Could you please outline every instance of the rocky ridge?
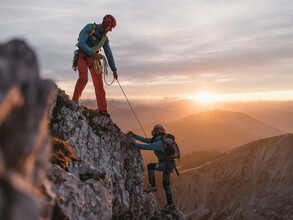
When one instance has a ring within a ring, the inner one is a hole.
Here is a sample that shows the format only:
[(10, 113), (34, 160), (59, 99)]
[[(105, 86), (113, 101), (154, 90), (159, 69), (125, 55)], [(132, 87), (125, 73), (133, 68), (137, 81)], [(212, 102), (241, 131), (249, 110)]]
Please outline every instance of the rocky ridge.
[[(16, 40), (0, 46), (0, 166), (0, 219), (145, 219), (185, 219), (183, 214), (176, 209), (169, 213), (162, 213), (156, 203), (154, 196), (143, 192), (143, 184), (144, 172), (143, 161), (139, 150), (123, 148), (120, 143), (126, 137), (111, 119), (101, 115), (95, 111), (81, 107), (77, 110), (73, 110), (69, 97), (52, 82), (40, 79), (35, 54), (22, 40)], [(48, 162), (51, 155), (51, 163)]]
[[(200, 167), (182, 172), (178, 180), (174, 181), (173, 186), (175, 196), (176, 195), (178, 207), (185, 213), (187, 219), (253, 219), (257, 220), (276, 219), (293, 219), (293, 134), (287, 134), (258, 140), (234, 149), (205, 164)], [(185, 197), (192, 198), (187, 200), (186, 201)]]

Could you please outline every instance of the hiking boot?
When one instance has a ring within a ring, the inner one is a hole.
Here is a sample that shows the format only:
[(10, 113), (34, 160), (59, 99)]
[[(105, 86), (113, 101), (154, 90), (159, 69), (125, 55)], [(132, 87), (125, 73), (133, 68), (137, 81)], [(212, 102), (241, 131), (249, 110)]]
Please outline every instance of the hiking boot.
[(152, 186), (150, 185), (145, 189), (143, 189), (145, 190), (143, 191), (148, 193), (157, 191), (157, 190), (156, 186)]
[(105, 117), (110, 117), (110, 113), (109, 115), (108, 112), (105, 110), (101, 110), (98, 112), (102, 115), (107, 116)]
[(78, 100), (71, 100), (70, 103), (71, 101), (73, 111), (77, 111), (79, 104)]
[(172, 204), (166, 204), (162, 209), (163, 212), (168, 212), (174, 209), (175, 209), (175, 207), (174, 203), (170, 203)]

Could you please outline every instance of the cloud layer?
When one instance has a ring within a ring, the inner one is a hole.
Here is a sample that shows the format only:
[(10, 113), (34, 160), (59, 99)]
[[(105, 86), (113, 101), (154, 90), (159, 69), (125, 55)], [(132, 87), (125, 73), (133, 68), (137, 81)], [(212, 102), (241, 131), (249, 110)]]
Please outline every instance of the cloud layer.
[[(184, 97), (201, 90), (210, 90), (219, 94), (229, 94), (258, 92), (288, 91), (292, 90), (293, 73), (293, 19), (292, 15), (293, 7), (293, 2), (289, 0), (226, 0), (222, 1), (208, 0), (184, 0), (180, 1), (170, 0), (158, 1), (154, 0), (144, 1), (131, 0), (127, 1), (110, 0), (92, 1), (71, 1), (3, 0), (0, 7), (0, 20), (1, 42), (17, 37), (24, 38), (35, 48), (39, 56), (42, 76), (56, 81), (61, 87), (65, 87), (68, 93), (72, 92), (77, 76), (71, 69), (71, 61), (78, 34), (84, 25), (91, 22), (99, 23), (104, 15), (109, 13), (114, 15), (119, 23), (109, 36), (111, 45), (120, 76), (120, 81), (127, 87), (130, 96), (144, 97), (158, 97), (175, 96)], [(122, 96), (117, 85), (107, 90), (108, 97)], [(92, 89), (89, 85), (83, 96), (92, 96)]]

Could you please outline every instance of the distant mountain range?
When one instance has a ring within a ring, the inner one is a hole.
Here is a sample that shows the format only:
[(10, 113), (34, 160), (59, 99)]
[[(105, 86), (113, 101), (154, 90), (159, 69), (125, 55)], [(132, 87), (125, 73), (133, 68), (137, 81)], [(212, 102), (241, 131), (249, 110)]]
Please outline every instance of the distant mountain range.
[[(150, 102), (139, 102), (135, 100), (130, 100), (134, 110), (138, 116), (141, 123), (143, 125), (154, 123), (173, 122), (183, 118), (200, 112), (218, 109), (240, 112), (247, 114), (271, 126), (279, 129), (285, 132), (293, 132), (293, 101), (271, 101), (249, 102), (238, 102), (216, 103), (201, 104), (187, 99), (180, 100), (176, 99), (167, 99), (165, 100)], [(123, 131), (127, 131), (138, 127), (138, 124), (127, 102), (125, 101), (109, 100), (108, 104), (110, 115)], [(82, 100), (81, 104), (93, 109), (97, 109), (96, 100)]]
[[(142, 125), (146, 125), (151, 123), (164, 122), (170, 122), (175, 121), (187, 116), (195, 113), (201, 110), (206, 110), (206, 108), (202, 108), (201, 106), (190, 100), (167, 100), (163, 101), (156, 101), (148, 103), (138, 102), (131, 102), (131, 104)], [(127, 102), (126, 101), (108, 100), (108, 109), (112, 119), (117, 123), (122, 130), (126, 132), (129, 130), (135, 129), (139, 126), (133, 113)], [(89, 108), (96, 109), (97, 105), (95, 100), (82, 100), (80, 104)]]
[[(202, 105), (190, 100), (166, 100), (158, 102), (151, 102), (147, 103), (131, 102), (133, 108), (138, 116), (140, 121), (148, 137), (154, 124), (161, 123), (165, 124), (169, 132), (174, 134), (177, 140), (180, 145), (183, 156), (191, 153), (195, 151), (209, 151), (214, 150), (223, 152), (245, 143), (262, 138), (281, 134), (293, 129), (293, 117), (289, 117), (293, 112), (293, 102), (276, 102), (218, 103), (206, 105)], [(126, 101), (109, 100), (108, 104), (111, 117), (124, 132), (132, 130), (139, 134), (144, 136), (129, 106)], [(155, 160), (153, 152), (143, 152), (145, 164)], [(81, 104), (93, 109), (97, 109), (95, 100), (82, 100)], [(224, 110), (213, 110), (217, 107), (220, 107)], [(243, 113), (250, 111), (251, 115)], [(273, 128), (272, 124), (278, 126)], [(284, 131), (277, 128), (284, 128)]]
[[(242, 144), (265, 137), (268, 137), (282, 134), (282, 131), (272, 127), (244, 113), (221, 110), (212, 110), (198, 113), (176, 121), (171, 123), (164, 123), (169, 132), (175, 135), (177, 141), (181, 148), (181, 153), (186, 154), (194, 152), (192, 151), (209, 150), (214, 150), (224, 152)], [(152, 129), (152, 124), (145, 127), (148, 132)]]

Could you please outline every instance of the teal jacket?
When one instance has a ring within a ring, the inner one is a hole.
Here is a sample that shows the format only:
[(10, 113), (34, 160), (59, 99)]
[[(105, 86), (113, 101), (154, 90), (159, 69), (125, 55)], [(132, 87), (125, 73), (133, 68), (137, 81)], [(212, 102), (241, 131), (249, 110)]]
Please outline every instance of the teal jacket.
[(152, 138), (152, 139), (143, 137), (138, 135), (134, 135), (134, 138), (146, 144), (135, 143), (134, 146), (139, 149), (146, 150), (154, 150), (154, 152), (160, 162), (163, 162), (165, 159), (165, 149), (164, 144), (162, 140), (162, 136), (160, 135), (158, 135)]
[[(82, 30), (79, 36), (77, 45), (79, 49), (80, 49), (85, 53), (90, 56), (93, 57), (95, 53), (95, 51), (91, 49), (93, 47), (97, 45), (104, 35), (103, 30), (102, 24), (97, 24), (96, 29), (96, 31), (92, 34), (94, 35), (89, 36), (89, 32), (92, 30), (93, 26), (94, 25), (90, 23), (85, 26)], [(103, 46), (104, 51), (108, 61), (110, 67), (113, 72), (116, 72), (117, 70), (111, 48), (110, 47), (110, 46), (108, 38)]]

